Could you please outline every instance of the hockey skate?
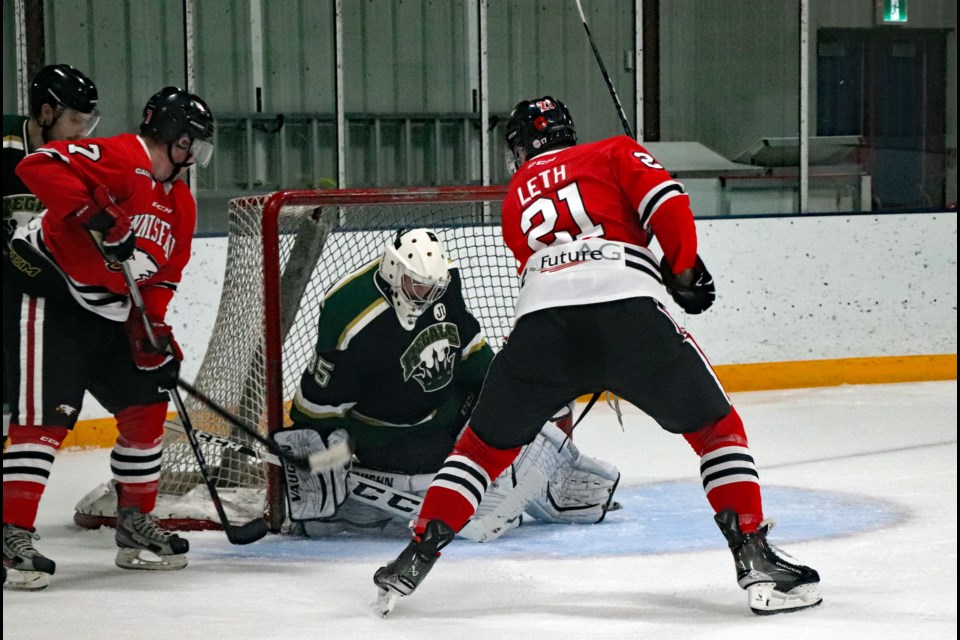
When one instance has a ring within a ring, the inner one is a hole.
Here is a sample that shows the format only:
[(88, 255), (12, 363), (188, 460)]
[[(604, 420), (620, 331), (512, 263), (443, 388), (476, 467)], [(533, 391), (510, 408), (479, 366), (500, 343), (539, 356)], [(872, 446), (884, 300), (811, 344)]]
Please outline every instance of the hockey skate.
[(55, 573), (55, 562), (39, 553), (33, 545), (33, 540), (40, 538), (33, 531), (4, 523), (3, 528), (3, 550), (4, 586), (15, 589), (26, 590), (38, 590), (46, 588), (49, 584), (49, 577)]
[(413, 539), (394, 561), (378, 569), (374, 577), (374, 583), (380, 588), (376, 605), (378, 612), (385, 617), (395, 606), (400, 597), (410, 595), (425, 578), (440, 555), (440, 551), (454, 539), (455, 535), (453, 529), (440, 520), (432, 520), (427, 525), (422, 537)]
[[(175, 534), (160, 527), (153, 515), (142, 513), (137, 507), (123, 507), (117, 509), (116, 543), (119, 548), (115, 562), (118, 567), (128, 569), (151, 570), (177, 570), (187, 566), (188, 541)], [(145, 551), (152, 555), (144, 557), (140, 554)]]
[(811, 568), (801, 565), (767, 542), (767, 535), (774, 525), (771, 521), (764, 521), (755, 533), (743, 534), (740, 529), (738, 515), (732, 510), (725, 510), (715, 515), (715, 520), (727, 540), (734, 557), (739, 586), (747, 591), (749, 608), (757, 615), (767, 615), (801, 610), (819, 605), (822, 601), (818, 586), (820, 578), (818, 572)]

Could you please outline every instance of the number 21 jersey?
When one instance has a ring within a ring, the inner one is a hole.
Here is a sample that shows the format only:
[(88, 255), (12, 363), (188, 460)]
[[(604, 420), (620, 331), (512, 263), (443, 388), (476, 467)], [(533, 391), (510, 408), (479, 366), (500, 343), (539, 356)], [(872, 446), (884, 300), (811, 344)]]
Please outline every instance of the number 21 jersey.
[(519, 263), (521, 286), (515, 317), (544, 308), (589, 304), (647, 295), (664, 301), (658, 261), (648, 247), (652, 236), (656, 236), (675, 273), (693, 265), (697, 254), (696, 232), (685, 189), (641, 146), (626, 135), (543, 153), (524, 163), (512, 177), (502, 208), (503, 239)]

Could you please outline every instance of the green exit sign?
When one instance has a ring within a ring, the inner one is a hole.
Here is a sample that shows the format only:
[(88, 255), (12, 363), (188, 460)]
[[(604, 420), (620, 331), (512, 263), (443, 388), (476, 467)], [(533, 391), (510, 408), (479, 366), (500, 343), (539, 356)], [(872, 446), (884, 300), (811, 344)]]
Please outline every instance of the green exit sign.
[(876, 4), (878, 21), (885, 24), (907, 23), (908, 17), (907, 0), (877, 0)]

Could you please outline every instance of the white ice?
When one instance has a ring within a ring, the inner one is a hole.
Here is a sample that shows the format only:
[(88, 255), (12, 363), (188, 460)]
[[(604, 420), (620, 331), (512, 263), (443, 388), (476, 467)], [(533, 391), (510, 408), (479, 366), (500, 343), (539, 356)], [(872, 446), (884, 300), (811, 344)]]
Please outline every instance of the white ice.
[(610, 516), (610, 522), (590, 527), (526, 526), (483, 548), (459, 540), (449, 547), (426, 582), (385, 620), (373, 613), (373, 571), (401, 550), (404, 540), (300, 541), (273, 536), (247, 547), (234, 547), (218, 532), (191, 533), (190, 567), (178, 572), (125, 571), (115, 567), (112, 530), (82, 531), (72, 524), (73, 505), (87, 490), (108, 478), (108, 451), (63, 452), (55, 467), (38, 517), (39, 549), (58, 562), (57, 573), (45, 592), (3, 592), (3, 635), (4, 639), (275, 638), (451, 639), (464, 638), (580, 639), (611, 638), (795, 638), (892, 639), (957, 638), (957, 383), (951, 382), (858, 386), (735, 394), (734, 401), (744, 419), (766, 492), (766, 515), (780, 520), (770, 539), (821, 573), (824, 604), (816, 609), (771, 617), (753, 616), (735, 582), (733, 565), (701, 492), (697, 497), (698, 460), (681, 438), (659, 431), (646, 416), (626, 406), (622, 431), (608, 407), (597, 406), (578, 429), (576, 440), (585, 453), (615, 462), (622, 471), (623, 510)]

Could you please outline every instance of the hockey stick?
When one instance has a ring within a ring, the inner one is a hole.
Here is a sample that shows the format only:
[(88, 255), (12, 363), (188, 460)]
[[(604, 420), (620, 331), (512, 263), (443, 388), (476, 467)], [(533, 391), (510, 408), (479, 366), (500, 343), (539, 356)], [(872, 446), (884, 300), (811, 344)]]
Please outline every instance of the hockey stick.
[(615, 104), (623, 129), (627, 136), (634, 138), (634, 135), (627, 119), (619, 98), (611, 78), (606, 69), (594, 40), (581, 5), (580, 0), (575, 0), (579, 15), (595, 57), (597, 61), (602, 75), (606, 83), (611, 96)]
[[(231, 544), (240, 545), (249, 544), (263, 538), (268, 532), (267, 522), (260, 517), (241, 525), (232, 525), (228, 519), (221, 499), (215, 484), (211, 478), (207, 464), (181, 396), (176, 387), (168, 390), (169, 395), (175, 406), (190, 446), (197, 462), (200, 473), (206, 485), (224, 531)], [(152, 347), (159, 353), (163, 353), (154, 333), (147, 314), (144, 302), (128, 261), (122, 261), (119, 265), (129, 290), (132, 302), (140, 314), (145, 333)], [(102, 252), (102, 246), (95, 235), (95, 241)]]
[[(400, 517), (411, 517), (417, 514), (423, 499), (413, 494), (402, 491), (355, 473), (347, 473), (347, 488), (355, 498), (384, 511)], [(277, 466), (283, 466), (285, 458), (272, 453), (259, 450), (248, 445), (210, 432), (194, 429), (193, 433), (197, 440), (248, 456), (258, 461)], [(168, 421), (165, 425), (168, 429), (186, 433), (182, 425)]]
[[(177, 385), (214, 413), (268, 449), (273, 456), (277, 458), (277, 465), (281, 460), (297, 467), (309, 469), (313, 473), (320, 473), (347, 464), (353, 455), (348, 442), (339, 443), (322, 452), (316, 452), (305, 458), (298, 457), (285, 452), (274, 442), (246, 424), (240, 418), (221, 406), (208, 396), (181, 378), (177, 378)], [(248, 455), (258, 455), (257, 449), (247, 448), (257, 453)], [(227, 447), (238, 451), (235, 447)]]

